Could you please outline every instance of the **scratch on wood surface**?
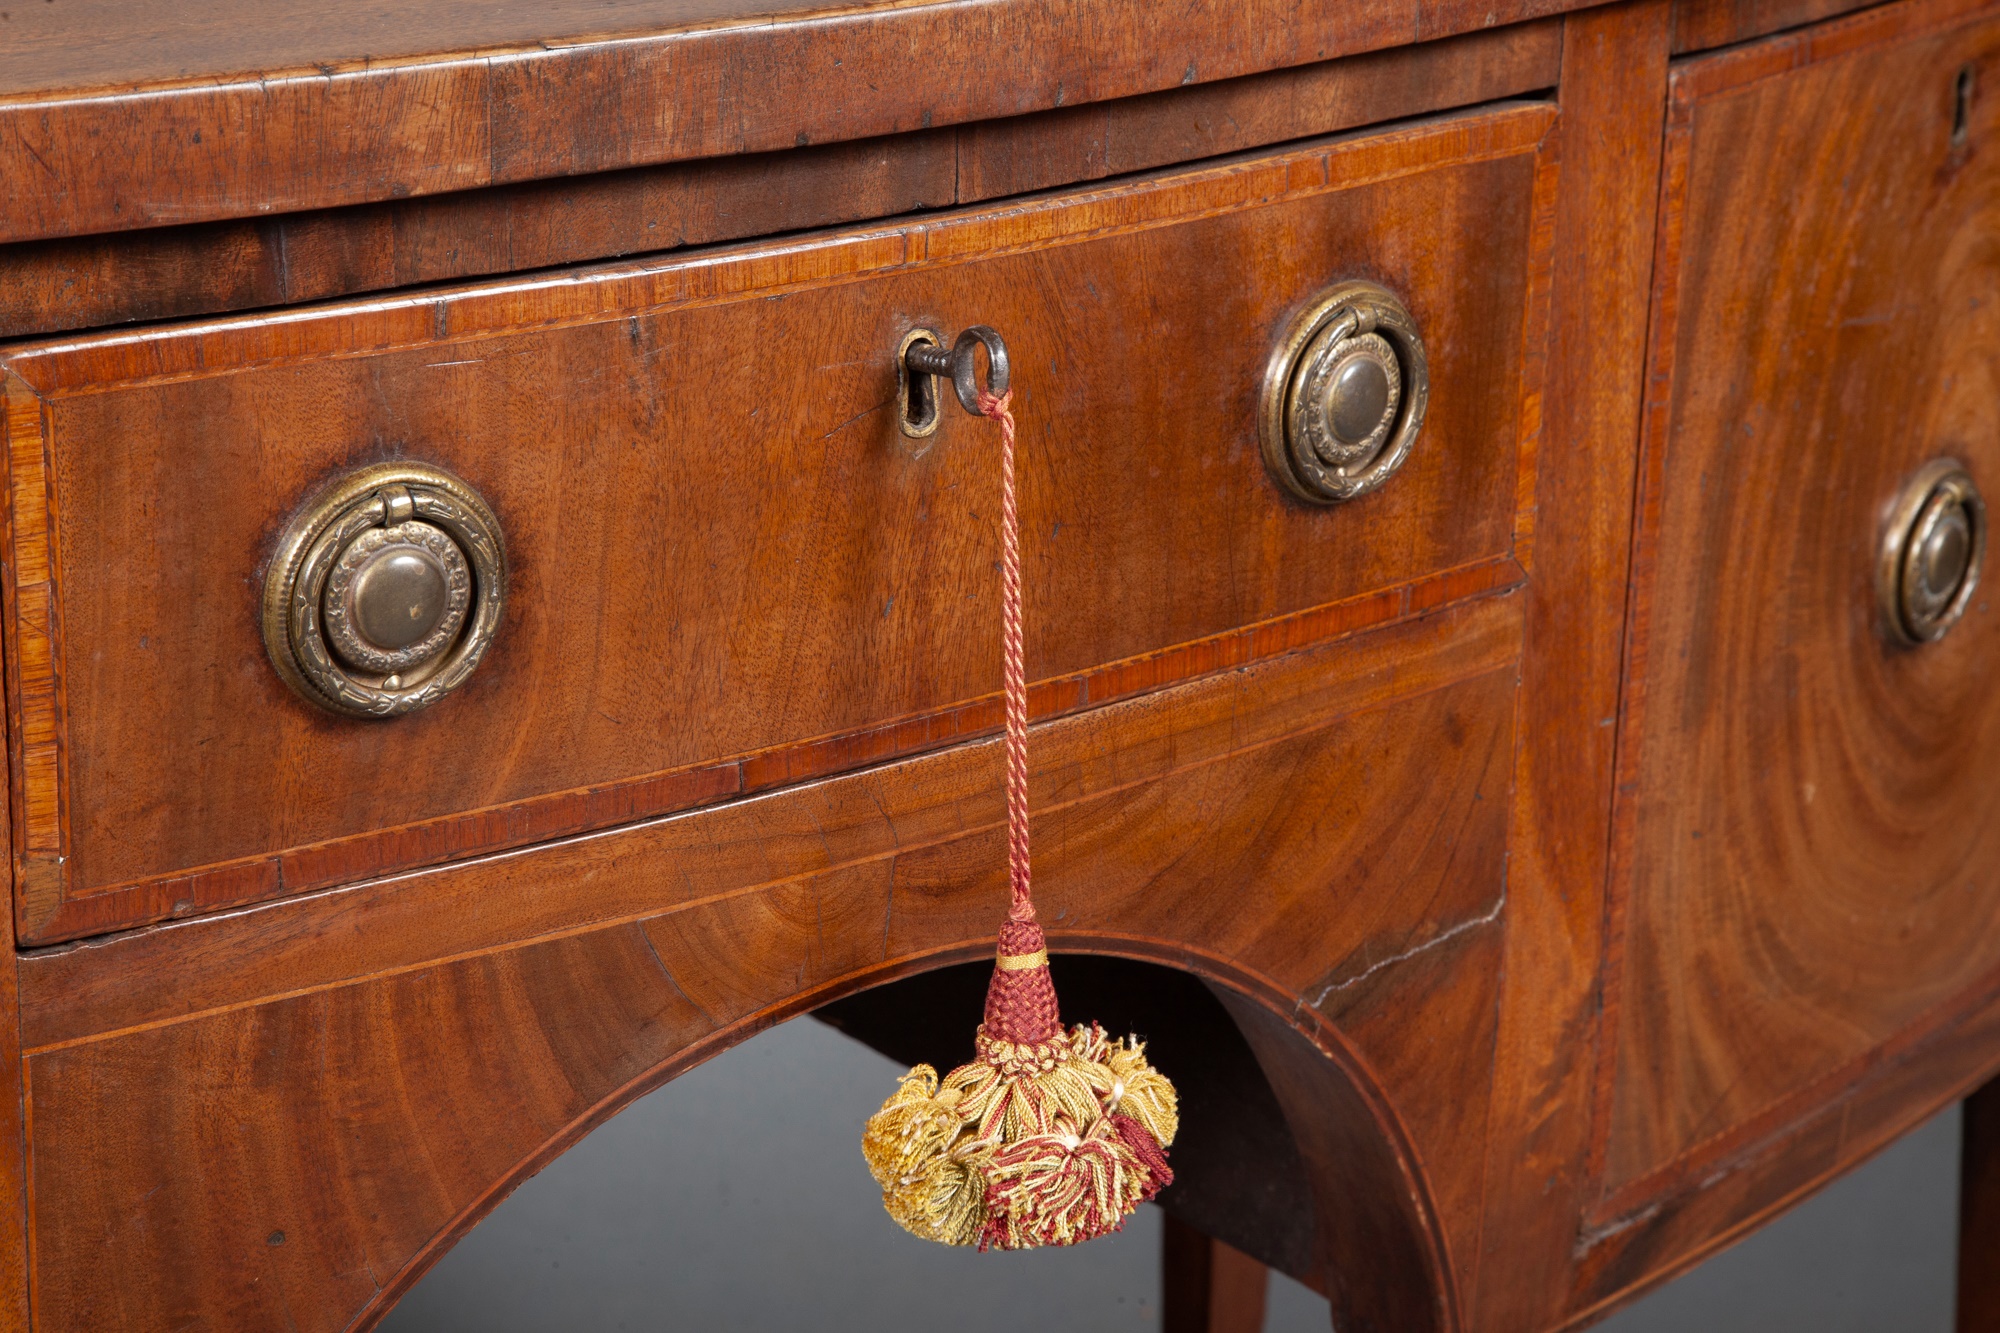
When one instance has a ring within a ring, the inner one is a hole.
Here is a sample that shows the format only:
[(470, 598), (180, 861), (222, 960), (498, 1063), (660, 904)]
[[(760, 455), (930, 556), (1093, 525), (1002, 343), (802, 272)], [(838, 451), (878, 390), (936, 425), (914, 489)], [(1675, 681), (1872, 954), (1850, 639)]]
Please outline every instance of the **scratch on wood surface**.
[(1504, 892), (1488, 911), (1480, 916), (1463, 921), (1422, 943), (1374, 963), (1358, 974), (1345, 980), (1332, 983), (1323, 988), (1313, 1000), (1314, 1008), (1322, 1005), (1330, 995), (1347, 989), (1371, 977), (1387, 967), (1411, 959), (1471, 930), (1497, 921), (1507, 904)]

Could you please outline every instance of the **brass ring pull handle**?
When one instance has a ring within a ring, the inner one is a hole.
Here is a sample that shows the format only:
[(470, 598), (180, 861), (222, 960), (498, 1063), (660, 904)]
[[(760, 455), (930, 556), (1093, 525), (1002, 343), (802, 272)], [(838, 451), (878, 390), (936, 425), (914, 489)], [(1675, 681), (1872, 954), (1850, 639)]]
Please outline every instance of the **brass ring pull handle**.
[(427, 707), (464, 682), (490, 647), (506, 598), (506, 559), (497, 519), (476, 491), (444, 470), (418, 463), (386, 463), (359, 469), (323, 490), (286, 529), (265, 577), (261, 627), (267, 651), (279, 675), (302, 697), (330, 711), (361, 717), (395, 717)]
[(969, 414), (980, 415), (977, 351), (982, 345), (988, 353), (988, 389), (995, 397), (1006, 395), (1010, 381), (1010, 365), (1005, 340), (992, 327), (977, 325), (966, 328), (947, 350), (940, 335), (928, 329), (915, 329), (904, 336), (898, 349), (899, 414), (904, 434), (919, 438), (932, 434), (938, 425), (938, 402), (932, 379), (948, 378), (961, 405)]
[(1374, 282), (1352, 281), (1337, 285), (1318, 297), (1289, 324), (1267, 369), (1260, 419), (1260, 438), (1267, 468), (1292, 495), (1324, 505), (1354, 499), (1380, 487), (1406, 460), (1422, 426), (1428, 403), (1428, 366), (1422, 339), (1408, 310), (1394, 294)]
[(1890, 508), (1878, 556), (1877, 575), (1878, 603), (1891, 639), (1913, 646), (1939, 639), (1962, 617), (1978, 585), (1986, 542), (1986, 516), (1982, 498), (1971, 477), (1956, 460), (1940, 459), (1927, 464), (1910, 478)]

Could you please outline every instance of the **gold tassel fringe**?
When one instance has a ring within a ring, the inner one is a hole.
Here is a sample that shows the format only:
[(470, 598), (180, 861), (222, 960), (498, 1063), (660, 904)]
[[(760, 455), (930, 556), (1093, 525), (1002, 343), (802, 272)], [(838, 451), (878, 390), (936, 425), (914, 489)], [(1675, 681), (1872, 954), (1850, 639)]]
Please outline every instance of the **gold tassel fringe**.
[(913, 1069), (865, 1127), (862, 1150), (892, 1218), (914, 1235), (948, 1244), (1010, 1249), (1073, 1244), (1117, 1229), (1136, 1207), (1171, 1179), (1162, 1154), (1178, 1130), (1177, 1100), (1172, 1084), (1145, 1061), (1143, 1043), (1111, 1040), (1093, 1023), (1043, 1043), (1011, 1043), (978, 1032), (976, 1060), (952, 1070), (942, 1081), (928, 1065)]

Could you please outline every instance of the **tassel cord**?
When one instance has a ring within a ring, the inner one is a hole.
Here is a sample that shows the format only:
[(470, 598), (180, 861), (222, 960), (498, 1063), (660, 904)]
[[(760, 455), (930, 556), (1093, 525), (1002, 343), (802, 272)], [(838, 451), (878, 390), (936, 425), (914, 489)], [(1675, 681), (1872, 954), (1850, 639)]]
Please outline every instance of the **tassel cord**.
[(1023, 637), (1023, 597), (1016, 475), (1016, 430), (1008, 396), (982, 392), (978, 412), (1001, 426), (1002, 608), (1006, 784), (1010, 909), (1002, 928), (973, 1059), (940, 1079), (932, 1066), (918, 1066), (868, 1122), (862, 1148), (891, 1217), (913, 1234), (949, 1244), (1008, 1249), (1073, 1244), (1115, 1231), (1140, 1203), (1153, 1197), (1174, 1178), (1165, 1153), (1178, 1131), (1178, 1101), (1171, 1083), (1147, 1063), (1139, 1040), (1113, 1041), (1097, 1023), (1064, 1030), (1030, 890), (1026, 680)]
[(1003, 673), (1010, 919), (1026, 923), (1036, 920), (1031, 894), (1027, 763), (1026, 758), (1028, 715), (1024, 657), (1022, 579), (1016, 481), (1016, 428), (1011, 409), (1011, 391), (998, 397), (982, 389), (977, 400), (981, 414), (997, 422), (1001, 429), (1001, 481)]

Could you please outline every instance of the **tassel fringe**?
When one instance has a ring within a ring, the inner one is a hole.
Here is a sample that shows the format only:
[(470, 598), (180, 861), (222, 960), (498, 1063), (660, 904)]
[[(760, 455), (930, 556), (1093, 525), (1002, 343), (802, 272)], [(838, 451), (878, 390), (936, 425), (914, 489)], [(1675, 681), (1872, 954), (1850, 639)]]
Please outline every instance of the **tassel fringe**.
[(979, 410), (1002, 427), (1002, 638), (1010, 911), (999, 932), (998, 953), (975, 1043), (975, 1059), (940, 1079), (931, 1065), (915, 1067), (865, 1127), (862, 1150), (892, 1218), (920, 1238), (990, 1250), (1075, 1244), (1117, 1230), (1134, 1210), (1172, 1181), (1165, 1153), (1178, 1130), (1177, 1097), (1170, 1082), (1149, 1065), (1139, 1040), (1112, 1041), (1097, 1023), (1064, 1030), (1030, 891), (1026, 689), (1017, 501), (1014, 476), (1015, 428), (1008, 395), (980, 394)]
[(1009, 1249), (1075, 1244), (1117, 1230), (1140, 1203), (1150, 1199), (1173, 1178), (1163, 1153), (1179, 1128), (1173, 1086), (1146, 1062), (1142, 1042), (1110, 1040), (1101, 1026), (1090, 1023), (1044, 1042), (1016, 1042), (990, 1036), (982, 1024), (976, 1039), (977, 1058), (940, 1079), (930, 1065), (914, 1068), (866, 1127), (862, 1149), (891, 1216), (913, 1235), (947, 1244)]

